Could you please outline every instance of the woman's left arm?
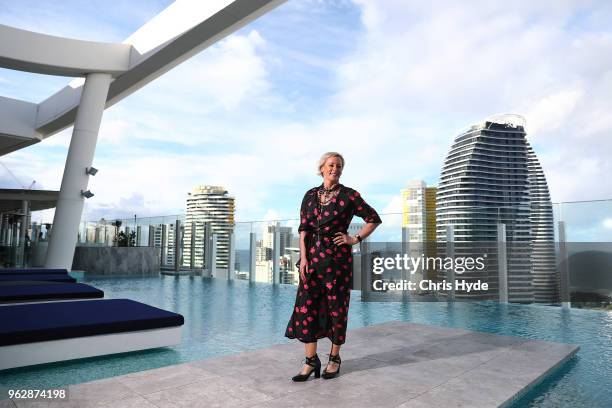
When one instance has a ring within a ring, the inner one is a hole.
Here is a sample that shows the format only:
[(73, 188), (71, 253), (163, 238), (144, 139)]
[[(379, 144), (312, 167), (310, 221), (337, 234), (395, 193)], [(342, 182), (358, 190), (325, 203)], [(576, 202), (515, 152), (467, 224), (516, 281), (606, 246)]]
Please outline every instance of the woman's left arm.
[[(377, 212), (372, 207), (368, 205), (358, 192), (356, 191), (349, 195), (349, 199), (355, 204), (355, 214), (364, 220), (366, 223), (361, 229), (358, 234), (361, 240), (366, 239), (382, 222)], [(359, 239), (355, 236), (350, 236), (347, 234), (338, 233), (337, 235), (339, 239), (334, 238), (334, 242), (337, 244), (345, 243), (351, 245), (359, 244)]]

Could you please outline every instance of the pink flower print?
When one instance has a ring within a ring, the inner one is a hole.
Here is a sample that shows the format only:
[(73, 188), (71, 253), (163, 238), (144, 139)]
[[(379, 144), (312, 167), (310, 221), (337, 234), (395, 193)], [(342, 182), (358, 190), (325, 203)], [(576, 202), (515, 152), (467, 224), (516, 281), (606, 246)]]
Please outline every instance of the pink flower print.
[(338, 269), (336, 272), (336, 275), (340, 275), (341, 273), (340, 269), (339, 271)]
[(312, 254), (314, 254), (316, 250), (314, 249), (316, 248), (312, 247), (309, 252)]
[(295, 321), (295, 325), (298, 326), (300, 326), (300, 322), (299, 321)]
[(303, 325), (306, 326), (308, 325), (308, 323), (307, 319), (304, 319), (302, 322)]
[(358, 206), (357, 209), (359, 211), (360, 211), (364, 208), (362, 206)]
[(319, 256), (322, 258), (325, 258), (325, 253), (323, 252), (319, 252)]
[(312, 205), (312, 201), (308, 201), (308, 204), (306, 205), (311, 206)]
[(312, 322), (314, 319), (312, 316), (308, 316), (307, 318), (308, 322)]
[(301, 221), (302, 224), (304, 224), (308, 221), (307, 220), (306, 218), (302, 218)]
[(336, 311), (332, 311), (331, 314), (333, 317), (337, 317), (338, 316), (338, 312)]
[(328, 282), (326, 285), (326, 286), (328, 289), (332, 289), (333, 286), (332, 283)]
[(332, 250), (328, 248), (325, 252), (328, 254), (332, 254)]
[(341, 342), (344, 338), (344, 336), (338, 336), (338, 338)]
[(326, 272), (329, 273), (333, 270), (332, 269), (331, 267), (327, 267)]
[(312, 304), (312, 300), (311, 299), (307, 299), (306, 303), (307, 305), (311, 305)]
[(338, 211), (334, 210), (333, 214), (336, 215), (338, 214)]
[(325, 211), (324, 214), (324, 216), (329, 216), (329, 211)]
[(337, 220), (333, 220), (332, 224), (335, 225), (339, 224), (338, 223), (338, 221)]
[(307, 290), (309, 287), (306, 283), (305, 285), (304, 283), (303, 288)]
[(352, 195), (350, 195), (349, 198), (352, 202), (353, 201), (355, 200), (355, 197)]
[(313, 310), (312, 312), (315, 316), (316, 314), (317, 316), (318, 312), (317, 310)]
[(360, 193), (359, 192), (355, 192), (355, 195), (354, 193), (355, 197), (359, 197), (360, 195)]
[(314, 215), (318, 215), (318, 210), (316, 207), (313, 212)]
[(345, 277), (345, 281), (348, 282), (349, 282), (349, 277)]
[(289, 332), (293, 332), (293, 328), (289, 327), (288, 330)]
[(311, 260), (316, 263), (320, 260), (316, 257), (315, 257)]
[(329, 231), (330, 229), (329, 225), (328, 227), (327, 225), (324, 229), (325, 231)]
[(299, 309), (296, 305), (295, 310), (295, 312), (298, 313), (301, 311)]
[(308, 329), (303, 329), (302, 332), (304, 334), (308, 334)]
[(345, 204), (344, 200), (340, 200), (339, 203), (340, 206), (344, 206)]
[(307, 313), (308, 311), (307, 307), (306, 306), (302, 306), (300, 309), (300, 312), (303, 313)]

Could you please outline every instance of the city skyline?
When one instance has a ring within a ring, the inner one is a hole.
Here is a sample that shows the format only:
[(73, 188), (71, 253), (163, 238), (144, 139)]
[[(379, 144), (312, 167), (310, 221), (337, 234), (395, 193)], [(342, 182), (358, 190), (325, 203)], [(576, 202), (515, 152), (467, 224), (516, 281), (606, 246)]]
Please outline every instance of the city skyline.
[[(554, 7), (525, 3), (458, 6), (449, 3), (420, 7), (400, 2), (379, 3), (364, 0), (336, 2), (288, 2), (105, 112), (94, 165), (101, 171), (89, 184), (96, 197), (87, 202), (84, 219), (180, 214), (185, 193), (195, 184), (222, 184), (237, 196), (237, 220), (294, 219), (304, 191), (320, 182), (313, 170), (322, 151), (339, 150), (348, 160), (342, 183), (358, 189), (380, 213), (401, 213), (400, 189), (408, 179), (424, 179), (429, 186), (437, 184), (438, 171), (453, 136), (470, 123), (496, 112), (516, 112), (527, 116), (527, 129), (549, 180), (553, 202), (612, 197), (612, 188), (597, 181), (610, 171), (607, 111), (610, 84), (604, 75), (612, 64), (602, 51), (608, 43), (607, 28), (600, 19), (612, 11), (606, 2)], [(52, 34), (107, 41), (120, 41), (170, 3), (168, 1), (125, 3), (110, 11), (95, 1), (88, 6), (71, 3), (6, 4), (0, 12), (0, 23)], [(35, 146), (8, 155), (2, 160), (20, 180), (16, 181), (1, 167), (0, 184), (11, 189), (37, 181), (35, 188), (58, 189), (70, 131), (65, 131)], [(37, 101), (68, 82), (66, 78), (25, 74), (0, 70), (0, 90), (5, 96)], [(575, 214), (593, 234), (612, 236), (612, 219), (600, 210)], [(474, 65), (473, 55), (500, 61), (500, 64)], [(56, 25), (40, 24), (48, 14), (58, 17)], [(477, 28), (468, 25), (474, 18), (490, 22)], [(91, 19), (89, 7), (97, 9), (102, 18)], [(404, 25), (402, 21), (429, 22)], [(300, 141), (309, 142), (298, 150)], [(48, 213), (42, 221), (52, 221)]]

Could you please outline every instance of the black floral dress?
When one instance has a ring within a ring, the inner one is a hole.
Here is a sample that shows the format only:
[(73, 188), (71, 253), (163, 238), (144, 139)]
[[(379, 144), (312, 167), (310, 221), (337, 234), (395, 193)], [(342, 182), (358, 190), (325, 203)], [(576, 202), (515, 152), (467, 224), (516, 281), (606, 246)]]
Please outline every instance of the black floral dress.
[(318, 191), (322, 186), (316, 187), (307, 191), (303, 199), (300, 212), (300, 225), (298, 230), (307, 232), (305, 240), (308, 263), (307, 281), (300, 279), (294, 309), (286, 330), (285, 337), (295, 338), (305, 343), (314, 342), (321, 338), (327, 337), (335, 344), (340, 345), (345, 343), (352, 278), (352, 254), (350, 245), (334, 245), (333, 236), (338, 232), (346, 233), (354, 215), (361, 217), (367, 223), (382, 223), (381, 219), (375, 210), (367, 204), (358, 192), (340, 184), (338, 194), (328, 205), (320, 206), (318, 198)]

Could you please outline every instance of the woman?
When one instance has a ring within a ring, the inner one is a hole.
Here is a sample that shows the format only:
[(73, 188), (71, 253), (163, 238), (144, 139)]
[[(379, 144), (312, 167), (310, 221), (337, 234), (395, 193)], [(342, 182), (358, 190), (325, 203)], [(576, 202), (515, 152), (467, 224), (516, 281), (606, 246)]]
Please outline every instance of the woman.
[[(341, 361), (339, 356), (340, 346), (345, 343), (352, 275), (352, 254), (351, 247), (369, 236), (382, 221), (374, 209), (365, 202), (358, 192), (338, 183), (344, 167), (344, 159), (338, 152), (327, 152), (319, 160), (319, 173), (323, 178), (323, 185), (308, 190), (303, 199), (300, 212), (300, 260), (298, 264), (300, 275), (296, 300), (292, 316), (287, 326), (285, 337), (296, 338), (305, 344), (305, 362), (299, 374), (293, 377), (293, 381), (306, 381), (313, 371), (316, 379), (320, 377), (321, 363), (317, 355), (317, 339), (328, 337), (331, 341), (332, 346), (327, 365), (323, 373), (323, 379), (333, 378), (339, 373)], [(366, 223), (356, 236), (348, 236), (347, 231), (354, 214), (362, 218)]]

